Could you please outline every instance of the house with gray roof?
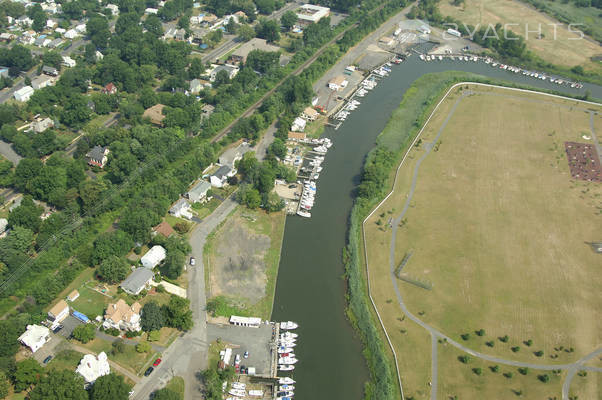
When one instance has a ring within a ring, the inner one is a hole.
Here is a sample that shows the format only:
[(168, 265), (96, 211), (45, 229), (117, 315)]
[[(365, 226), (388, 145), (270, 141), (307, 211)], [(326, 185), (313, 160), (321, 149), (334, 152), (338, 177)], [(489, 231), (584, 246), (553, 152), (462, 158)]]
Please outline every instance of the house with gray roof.
[(236, 170), (227, 165), (223, 165), (210, 177), (210, 181), (212, 186), (220, 188), (227, 184), (227, 179), (232, 176), (236, 175)]
[(176, 217), (183, 217), (189, 219), (193, 218), (192, 217), (190, 210), (191, 205), (190, 204), (186, 199), (182, 198), (181, 198), (170, 208), (169, 213), (170, 214)]
[(205, 199), (208, 191), (211, 187), (211, 184), (209, 182), (202, 180), (192, 187), (186, 194), (187, 198), (194, 203), (199, 202)]
[(120, 284), (121, 288), (127, 293), (134, 295), (138, 295), (142, 290), (150, 288), (150, 284), (153, 278), (154, 278), (154, 274), (152, 270), (147, 268), (137, 268)]
[(249, 143), (243, 142), (235, 147), (228, 149), (222, 153), (219, 157), (218, 161), (220, 165), (226, 165), (234, 169), (235, 162), (241, 159), (245, 153), (251, 151), (251, 147)]

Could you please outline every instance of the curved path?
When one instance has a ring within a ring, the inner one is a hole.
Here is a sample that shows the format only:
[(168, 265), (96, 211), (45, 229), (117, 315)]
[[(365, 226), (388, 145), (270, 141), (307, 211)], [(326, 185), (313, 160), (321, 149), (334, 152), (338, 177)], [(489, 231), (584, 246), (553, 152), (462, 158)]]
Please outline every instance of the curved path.
[[(420, 166), (422, 162), (430, 152), (439, 139), (462, 99), (476, 93), (466, 89), (456, 101), (437, 133), (436, 137), (432, 142), (425, 144), (425, 152), (417, 162), (413, 173), (411, 186), (401, 213), (392, 224), (392, 232), (389, 257), (390, 275), (400, 308), (408, 318), (428, 331), (432, 338), (431, 367), (432, 371), (431, 392), (431, 400), (435, 400), (437, 396), (437, 378), (438, 374), (437, 357), (437, 340), (442, 339), (464, 352), (483, 360), (516, 367), (524, 367), (541, 370), (569, 370), (563, 386), (562, 396), (563, 400), (568, 400), (568, 394), (572, 378), (580, 370), (584, 369), (597, 372), (602, 372), (602, 368), (598, 367), (584, 366), (583, 364), (597, 356), (602, 354), (602, 346), (573, 363), (563, 364), (542, 364), (522, 362), (498, 357), (475, 351), (454, 340), (411, 313), (404, 303), (395, 274), (395, 242), (397, 230), (401, 221), (407, 212), (415, 190)], [(368, 219), (390, 196), (394, 192), (398, 174), (410, 151), (441, 104), (455, 88), (465, 84), (499, 88), (563, 98), (564, 97), (520, 89), (507, 88), (493, 85), (462, 82), (454, 85), (450, 88), (436, 106), (418, 134), (408, 149), (397, 169), (393, 189), (363, 221), (364, 225)], [(365, 232), (363, 230), (364, 240), (364, 250), (367, 271), (368, 265)], [(381, 319), (381, 325), (389, 341), (389, 345), (393, 348)], [(376, 305), (369, 293), (373, 305), (376, 311)], [(370, 284), (368, 277), (368, 285), (370, 294)], [(589, 102), (583, 102), (591, 104), (598, 104)]]

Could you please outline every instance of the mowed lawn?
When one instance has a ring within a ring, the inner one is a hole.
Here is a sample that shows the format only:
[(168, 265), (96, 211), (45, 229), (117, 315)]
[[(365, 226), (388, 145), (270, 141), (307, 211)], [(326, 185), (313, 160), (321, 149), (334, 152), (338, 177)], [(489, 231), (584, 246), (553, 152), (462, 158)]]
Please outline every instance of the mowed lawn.
[[(439, 3), (440, 12), (445, 16), (451, 16), (466, 24), (487, 27), (488, 23), (494, 26), (498, 23), (505, 24), (516, 24), (507, 26), (509, 29), (527, 39), (527, 48), (546, 61), (558, 65), (570, 67), (581, 65), (587, 70), (602, 71), (600, 62), (591, 61), (591, 57), (602, 53), (600, 46), (592, 40), (581, 40), (580, 35), (569, 31), (566, 25), (556, 26), (556, 33), (554, 26), (549, 24), (559, 24), (558, 21), (517, 0), (502, 1), (498, 0), (466, 0), (463, 6), (454, 6), (450, 0), (444, 0)], [(538, 39), (540, 26), (542, 37)], [(579, 30), (578, 26), (572, 30)]]
[[(436, 152), (432, 151), (421, 164), (416, 189), (395, 244), (395, 265), (399, 264), (406, 253), (414, 252), (404, 270), (411, 278), (431, 283), (431, 291), (397, 280), (406, 305), (411, 312), (449, 336), (476, 350), (508, 359), (547, 364), (573, 362), (597, 348), (602, 340), (602, 298), (598, 295), (602, 280), (599, 269), (602, 258), (584, 243), (602, 237), (602, 185), (571, 180), (564, 150), (564, 141), (589, 142), (582, 136), (590, 136), (589, 115), (582, 108), (592, 108), (571, 100), (562, 100), (536, 94), (523, 94), (516, 91), (471, 87), (485, 93), (463, 98), (443, 132)], [(404, 390), (421, 398), (429, 393), (431, 345), (429, 333), (402, 316), (389, 274), (390, 218), (398, 216), (406, 200), (416, 162), (425, 152), (423, 142), (432, 141), (460, 94), (453, 92), (440, 107), (423, 133), (421, 145), (413, 148), (399, 173), (395, 192), (365, 224), (373, 296), (398, 355)], [(482, 385), (484, 393), (467, 398), (496, 393), (496, 385)], [(486, 330), (482, 337), (474, 333), (479, 329)], [(445, 377), (440, 369), (439, 382), (445, 382)], [(498, 339), (507, 335), (507, 343)], [(466, 341), (459, 336), (469, 333)], [(539, 357), (533, 353), (543, 351)]]

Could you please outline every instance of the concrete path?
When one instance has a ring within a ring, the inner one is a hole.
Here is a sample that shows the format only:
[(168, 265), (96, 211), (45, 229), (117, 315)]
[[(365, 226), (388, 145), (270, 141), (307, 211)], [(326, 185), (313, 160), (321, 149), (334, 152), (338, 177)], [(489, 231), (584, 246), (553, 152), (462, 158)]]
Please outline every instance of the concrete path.
[(207, 368), (207, 354), (208, 350), (204, 267), (203, 260), (203, 249), (208, 236), (235, 208), (238, 204), (230, 197), (226, 199), (201, 223), (195, 226), (190, 237), (190, 241), (192, 248), (192, 255), (196, 260), (196, 266), (189, 268), (189, 279), (188, 294), (191, 304), (194, 326), (190, 331), (181, 334), (162, 355), (162, 362), (149, 377), (142, 377), (140, 383), (134, 387), (134, 394), (132, 398), (138, 400), (147, 400), (155, 390), (161, 389), (173, 376), (182, 376), (185, 381), (185, 400), (202, 399), (201, 384), (198, 378), (198, 373)]
[(395, 291), (399, 306), (406, 316), (429, 332), (432, 338), (432, 377), (431, 400), (437, 400), (437, 341), (440, 338), (462, 351), (486, 361), (517, 367), (525, 367), (533, 369), (549, 371), (557, 369), (569, 371), (563, 386), (563, 399), (568, 400), (568, 393), (572, 378), (577, 371), (584, 369), (602, 373), (602, 368), (587, 366), (583, 364), (602, 353), (602, 346), (574, 363), (560, 364), (544, 364), (520, 362), (489, 355), (475, 351), (454, 340), (423, 321), (410, 312), (403, 300), (395, 274), (395, 252), (396, 236), (399, 225), (407, 212), (415, 191), (420, 166), (423, 160), (428, 156), (439, 139), (460, 102), (466, 97), (476, 92), (470, 91), (464, 91), (456, 101), (437, 133), (435, 139), (430, 143), (425, 144), (425, 152), (417, 162), (413, 174), (411, 186), (402, 211), (393, 223), (389, 257), (390, 277)]

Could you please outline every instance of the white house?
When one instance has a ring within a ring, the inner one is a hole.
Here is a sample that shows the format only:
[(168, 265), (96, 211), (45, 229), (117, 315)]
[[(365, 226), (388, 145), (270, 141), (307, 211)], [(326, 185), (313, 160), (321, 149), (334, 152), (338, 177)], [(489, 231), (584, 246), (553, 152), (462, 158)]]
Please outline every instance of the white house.
[(34, 353), (39, 349), (49, 340), (50, 332), (48, 328), (43, 326), (37, 325), (27, 325), (27, 329), (18, 339), (22, 344), (30, 348), (33, 353)]
[(145, 9), (145, 14), (151, 14), (156, 15), (158, 13), (158, 9), (154, 8), (150, 8), (150, 7)]
[(300, 117), (296, 117), (291, 127), (291, 131), (296, 132), (303, 132), (306, 126), (307, 121), (304, 119)]
[(236, 174), (236, 170), (227, 165), (222, 165), (210, 178), (210, 182), (212, 186), (220, 188), (227, 184), (227, 179), (235, 175)]
[(177, 201), (169, 210), (169, 214), (179, 218), (183, 217), (187, 219), (191, 219), (192, 215), (190, 211), (191, 206), (186, 199), (182, 198)]
[(159, 245), (155, 245), (142, 257), (140, 261), (145, 268), (152, 269), (161, 263), (166, 257), (166, 251), (163, 247)]
[(235, 77), (239, 70), (239, 68), (235, 66), (226, 64), (225, 65), (221, 65), (215, 66), (214, 67), (209, 73), (211, 83), (212, 82), (214, 82), (218, 73), (222, 71), (226, 72), (229, 79), (233, 79)]
[(81, 360), (79, 365), (76, 370), (84, 379), (86, 383), (93, 383), (98, 378), (102, 376), (110, 374), (110, 368), (107, 356), (105, 352), (101, 352), (97, 357), (91, 354), (86, 354)]
[(220, 165), (226, 165), (234, 169), (236, 161), (242, 159), (243, 155), (251, 150), (251, 146), (248, 142), (244, 142), (239, 145), (235, 147), (226, 150), (219, 156), (218, 161)]
[(108, 4), (105, 8), (109, 9), (114, 16), (119, 14), (119, 7), (117, 5), (113, 4)]
[(340, 75), (330, 80), (328, 84), (328, 87), (332, 90), (338, 91), (344, 88), (348, 85), (348, 81), (346, 80), (344, 76)]
[(40, 133), (54, 126), (54, 121), (48, 117), (44, 118), (38, 118), (30, 124), (32, 130), (37, 133)]
[(36, 77), (31, 81), (33, 89), (36, 90), (41, 89), (48, 86), (54, 86), (56, 82), (55, 78), (47, 75), (41, 75)]
[(321, 19), (328, 16), (331, 13), (329, 8), (311, 4), (305, 4), (297, 10), (297, 16), (300, 24), (309, 24), (317, 22)]
[(57, 21), (50, 19), (49, 18), (46, 22), (46, 26), (48, 29), (52, 29), (57, 27), (58, 24)]
[(206, 196), (211, 187), (210, 183), (202, 180), (195, 185), (186, 193), (186, 197), (193, 202), (199, 202), (203, 200)]
[(86, 24), (79, 24), (74, 28), (75, 30), (75, 31), (81, 34), (85, 32), (86, 32)]
[(70, 29), (65, 32), (64, 33), (64, 37), (68, 38), (69, 39), (73, 39), (80, 35), (79, 34), (75, 29)]
[(28, 101), (31, 96), (34, 92), (34, 89), (30, 86), (24, 86), (24, 87), (14, 92), (14, 97), (17, 101), (24, 102)]
[(140, 323), (140, 313), (142, 306), (137, 302), (133, 303), (130, 307), (123, 299), (119, 299), (116, 303), (109, 304), (105, 313), (103, 325), (105, 329), (113, 328), (122, 330), (139, 331), (141, 330)]
[(63, 65), (67, 67), (74, 67), (76, 66), (76, 62), (71, 57), (67, 56), (63, 56), (62, 58), (63, 60), (62, 65)]
[(317, 118), (319, 114), (318, 113), (314, 108), (310, 107), (306, 107), (303, 112), (301, 116), (303, 118), (309, 121), (315, 121)]

